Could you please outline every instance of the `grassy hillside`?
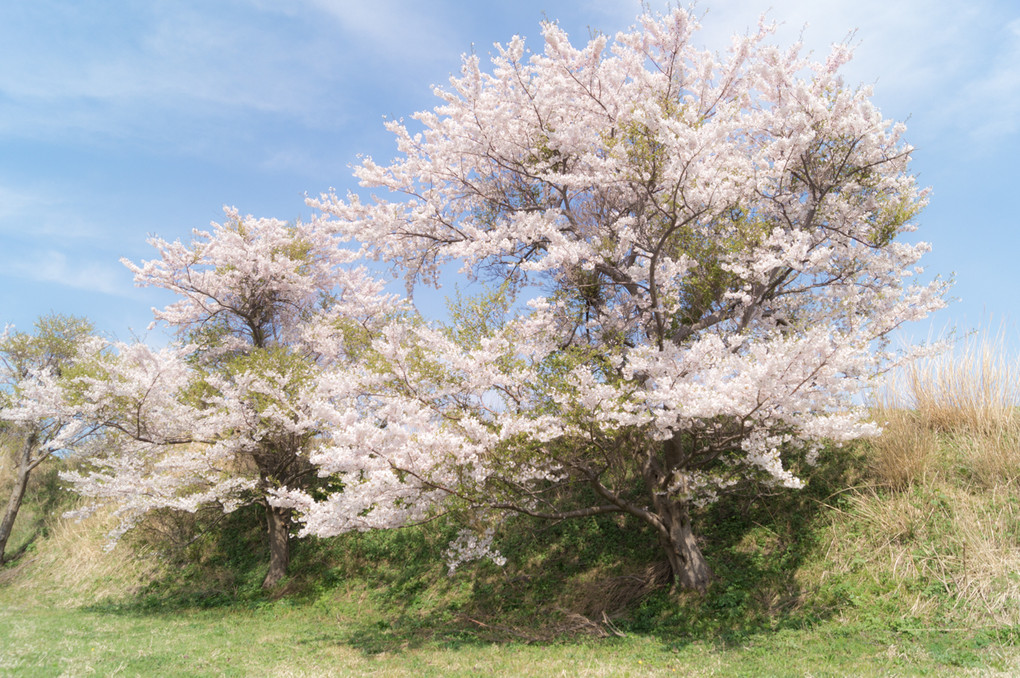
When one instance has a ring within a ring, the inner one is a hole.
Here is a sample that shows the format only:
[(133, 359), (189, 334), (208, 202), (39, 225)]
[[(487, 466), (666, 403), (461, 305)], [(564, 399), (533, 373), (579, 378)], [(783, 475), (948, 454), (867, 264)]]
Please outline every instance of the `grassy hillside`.
[(521, 520), (507, 526), (498, 543), (509, 560), (504, 568), (481, 562), (448, 575), (442, 555), (455, 530), (441, 521), (407, 530), (297, 542), (291, 577), (269, 595), (260, 589), (265, 559), (257, 515), (156, 516), (139, 532), (108, 554), (103, 551), (106, 515), (82, 524), (56, 518), (54, 507), (69, 501), (50, 480), (40, 478), (19, 539), (40, 534), (22, 557), (0, 573), (0, 671), (0, 675), (387, 675), (919, 675), (1016, 675), (1020, 669), (1020, 483), (1020, 417), (1014, 407), (1019, 374), (978, 345), (963, 357), (918, 363), (884, 396), (875, 413), (887, 428), (878, 440), (826, 453), (805, 491), (729, 497), (696, 516), (716, 581), (706, 596), (670, 595), (652, 538), (643, 526), (619, 516), (551, 524)]

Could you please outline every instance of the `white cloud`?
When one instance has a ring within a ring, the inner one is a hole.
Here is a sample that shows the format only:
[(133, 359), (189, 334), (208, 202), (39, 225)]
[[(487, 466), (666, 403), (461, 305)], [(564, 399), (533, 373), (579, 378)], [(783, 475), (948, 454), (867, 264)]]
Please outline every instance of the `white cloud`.
[(962, 87), (961, 91), (950, 110), (961, 119), (967, 120), (971, 130), (970, 136), (979, 143), (989, 146), (1006, 137), (1015, 137), (1020, 130), (1020, 17), (1010, 22), (998, 32), (994, 59), (986, 70)]
[[(0, 131), (10, 135), (60, 141), (70, 138), (95, 141), (96, 136), (200, 146), (186, 136), (207, 132), (209, 123), (236, 134), (237, 122), (250, 113), (282, 116), (307, 125), (335, 121), (344, 102), (345, 51), (327, 46), (331, 35), (304, 18), (288, 21), (277, 12), (258, 12), (229, 3), (182, 2), (120, 6), (114, 11), (49, 0), (39, 0), (6, 14), (0, 28)], [(40, 42), (41, 33), (50, 37)]]
[(33, 253), (14, 260), (0, 261), (0, 266), (6, 276), (44, 283), (55, 283), (66, 287), (120, 297), (133, 298), (138, 296), (130, 282), (130, 275), (122, 267), (85, 261), (76, 256), (73, 261), (61, 251), (51, 249)]
[(16, 240), (41, 244), (59, 238), (65, 241), (89, 241), (94, 245), (110, 238), (109, 230), (84, 218), (78, 212), (81, 208), (82, 197), (66, 186), (45, 188), (39, 185), (29, 186), (0, 183), (0, 235), (6, 240)]
[(412, 2), (397, 0), (306, 0), (307, 4), (330, 16), (347, 34), (347, 39), (354, 39), (369, 49), (360, 53), (365, 60), (380, 59), (389, 62), (398, 62), (413, 69), (415, 63), (430, 62), (446, 63), (455, 58), (467, 47), (452, 37), (448, 22), (443, 20), (442, 12), (434, 3)]
[(23, 189), (0, 185), (0, 230), (3, 230), (3, 225), (5, 221), (22, 218), (43, 205), (40, 197), (33, 192)]

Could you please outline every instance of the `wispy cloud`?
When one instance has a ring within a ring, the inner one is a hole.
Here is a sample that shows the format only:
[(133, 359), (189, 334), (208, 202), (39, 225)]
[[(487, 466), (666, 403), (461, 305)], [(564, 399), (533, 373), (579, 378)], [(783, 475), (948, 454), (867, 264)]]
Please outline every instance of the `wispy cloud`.
[(130, 283), (130, 275), (117, 265), (85, 261), (77, 255), (71, 260), (66, 253), (53, 249), (29, 253), (14, 260), (0, 260), (0, 266), (6, 276), (41, 283), (53, 283), (70, 288), (126, 298), (137, 298), (137, 293)]
[(34, 210), (38, 209), (42, 204), (41, 196), (29, 190), (0, 185), (0, 230), (3, 230), (4, 223), (23, 218)]
[(12, 241), (41, 244), (52, 242), (56, 237), (65, 242), (87, 240), (92, 247), (110, 242), (115, 238), (108, 228), (90, 221), (79, 213), (83, 199), (66, 186), (49, 185), (45, 187), (40, 184), (29, 186), (10, 183), (0, 183), (0, 236), (8, 243)]
[[(229, 3), (217, 4), (182, 2), (118, 6), (117, 11), (51, 0), (36, 0), (5, 12), (0, 32), (0, 133), (54, 140), (108, 138), (179, 144), (211, 122), (217, 124), (217, 134), (232, 134), (243, 117), (253, 114), (294, 119), (299, 124), (322, 124), (337, 117), (343, 104), (344, 60), (342, 50), (324, 49), (329, 36), (304, 19), (289, 20), (274, 12), (244, 12)], [(50, 36), (48, 41), (39, 41), (40, 31)]]
[(332, 18), (344, 33), (344, 38), (357, 42), (363, 58), (401, 64), (412, 69), (422, 62), (448, 63), (451, 55), (455, 57), (466, 48), (453, 38), (441, 7), (435, 3), (403, 2), (396, 0), (374, 0), (370, 2), (352, 2), (348, 0), (305, 0), (306, 4), (317, 9)]
[(983, 145), (991, 145), (1006, 137), (1016, 137), (1020, 130), (1020, 17), (1009, 22), (994, 34), (995, 42), (995, 54), (989, 66), (963, 87), (951, 110), (961, 120), (966, 120), (971, 130), (971, 137)]

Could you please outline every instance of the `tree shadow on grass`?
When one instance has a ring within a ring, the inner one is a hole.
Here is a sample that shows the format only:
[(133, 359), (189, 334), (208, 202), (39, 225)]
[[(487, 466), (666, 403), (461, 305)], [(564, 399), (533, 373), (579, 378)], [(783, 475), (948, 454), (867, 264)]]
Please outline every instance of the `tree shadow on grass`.
[(733, 647), (758, 634), (808, 627), (830, 618), (839, 608), (813, 602), (797, 581), (796, 571), (817, 554), (819, 530), (829, 497), (847, 486), (854, 459), (831, 454), (813, 474), (811, 484), (802, 491), (785, 491), (770, 497), (736, 496), (726, 498), (696, 515), (706, 555), (717, 577), (706, 595), (670, 594), (654, 536), (644, 525), (624, 516), (600, 516), (551, 524), (523, 517), (507, 524), (497, 541), (509, 561), (503, 569), (485, 561), (462, 567), (451, 577), (447, 574), (444, 553), (457, 528), (440, 520), (414, 528), (343, 535), (335, 538), (294, 540), (290, 576), (270, 593), (260, 588), (268, 560), (260, 511), (232, 514), (192, 548), (190, 555), (135, 597), (92, 605), (94, 611), (157, 614), (193, 609), (253, 610), (310, 615), (322, 620), (323, 630), (296, 643), (334, 642), (359, 649), (366, 654), (393, 653), (426, 646), (452, 648), (493, 643), (542, 643), (609, 638), (622, 634), (652, 636), (670, 648), (697, 642)]
[[(611, 643), (618, 634), (650, 636), (671, 649), (697, 643), (720, 647), (738, 647), (758, 635), (809, 628), (832, 618), (842, 608), (828, 599), (817, 602), (798, 580), (797, 571), (819, 558), (827, 530), (830, 497), (856, 480), (854, 457), (834, 454), (823, 460), (806, 489), (777, 492), (769, 497), (751, 495), (726, 497), (697, 515), (706, 553), (716, 578), (706, 595), (671, 592), (653, 533), (641, 523), (619, 516), (603, 516), (555, 524), (523, 520), (511, 526), (500, 542), (509, 562), (503, 570), (482, 562), (448, 580), (397, 567), (391, 580), (375, 591), (376, 617), (345, 619), (343, 642), (367, 653), (393, 652), (428, 644), (591, 642), (596, 637)], [(434, 551), (419, 562), (419, 568), (441, 554)]]
[(839, 613), (843, 606), (829, 596), (817, 597), (814, 589), (806, 590), (797, 575), (803, 567), (822, 557), (833, 497), (860, 480), (860, 457), (848, 449), (825, 452), (805, 489), (777, 491), (770, 496), (750, 495), (727, 497), (696, 515), (704, 540), (704, 551), (716, 576), (706, 595), (672, 594), (662, 588), (643, 600), (631, 612), (627, 629), (649, 634), (675, 647), (697, 642), (726, 647), (740, 646), (754, 635), (809, 628), (828, 620)]

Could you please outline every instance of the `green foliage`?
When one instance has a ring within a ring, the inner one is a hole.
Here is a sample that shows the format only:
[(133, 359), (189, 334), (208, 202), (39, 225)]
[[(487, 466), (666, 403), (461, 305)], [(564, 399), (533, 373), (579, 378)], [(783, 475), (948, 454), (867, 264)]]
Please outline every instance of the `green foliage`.
[(36, 322), (34, 333), (20, 332), (13, 332), (0, 341), (0, 355), (15, 377), (24, 377), (32, 368), (45, 367), (58, 370), (70, 363), (77, 353), (83, 340), (95, 333), (94, 327), (90, 321), (83, 317), (54, 314), (40, 317)]
[(128, 537), (132, 547), (141, 552), (153, 553), (162, 563), (161, 575), (127, 601), (107, 601), (118, 608), (159, 609), (178, 609), (243, 606), (246, 602), (261, 600), (263, 596), (261, 585), (268, 556), (268, 547), (263, 536), (266, 531), (264, 508), (257, 505), (247, 505), (225, 515), (214, 507), (209, 507), (194, 514), (168, 510), (154, 511)]
[[(602, 620), (605, 613), (623, 631), (660, 637), (740, 638), (782, 629), (804, 629), (829, 620), (872, 593), (842, 579), (821, 587), (801, 576), (803, 568), (819, 558), (828, 512), (827, 497), (853, 478), (858, 469), (843, 455), (828, 455), (811, 485), (804, 491), (785, 491), (762, 502), (754, 493), (726, 497), (694, 517), (706, 529), (704, 550), (717, 578), (706, 596), (673, 596), (653, 565), (660, 555), (647, 525), (627, 515), (605, 515), (554, 523), (519, 516), (505, 523), (496, 541), (509, 562), (502, 570), (487, 562), (464, 565), (451, 577), (445, 572), (444, 551), (455, 534), (454, 523), (439, 519), (422, 526), (400, 530), (350, 534), (326, 540), (302, 539), (293, 545), (291, 576), (272, 592), (260, 589), (260, 563), (264, 562), (263, 517), (257, 507), (247, 507), (225, 517), (209, 510), (158, 531), (160, 516), (150, 518), (146, 548), (160, 550), (171, 567), (130, 605), (141, 609), (268, 605), (282, 593), (292, 601), (311, 604), (356, 595), (369, 597), (387, 622), (437, 634), (472, 632), (491, 639), (566, 637), (587, 630), (578, 625), (578, 619)], [(165, 540), (168, 532), (187, 545), (168, 549)]]
[(506, 281), (495, 289), (484, 288), (478, 295), (466, 296), (458, 289), (446, 301), (449, 318), (448, 333), (457, 343), (467, 349), (478, 349), (483, 339), (493, 336), (506, 322), (515, 299), (511, 283)]
[[(96, 333), (91, 321), (83, 317), (54, 314), (40, 317), (35, 323), (34, 332), (14, 331), (0, 338), (0, 370), (3, 374), (0, 383), (0, 408), (5, 407), (15, 395), (16, 382), (26, 377), (34, 369), (49, 369), (68, 382), (87, 368), (76, 360), (83, 342)], [(101, 355), (94, 358), (101, 360)]]
[(887, 246), (902, 231), (903, 227), (918, 215), (923, 206), (902, 198), (891, 199), (885, 198), (878, 201), (878, 208), (873, 211), (869, 222), (872, 228), (872, 232), (869, 244), (879, 248)]
[(265, 393), (256, 391), (249, 394), (248, 403), (259, 415), (272, 406), (289, 409), (293, 403), (299, 402), (302, 389), (308, 386), (314, 378), (313, 366), (309, 360), (286, 347), (277, 345), (271, 345), (266, 347), (251, 348), (247, 352), (231, 357), (223, 367), (224, 374), (231, 379), (248, 378), (265, 378), (282, 388), (282, 400)]

